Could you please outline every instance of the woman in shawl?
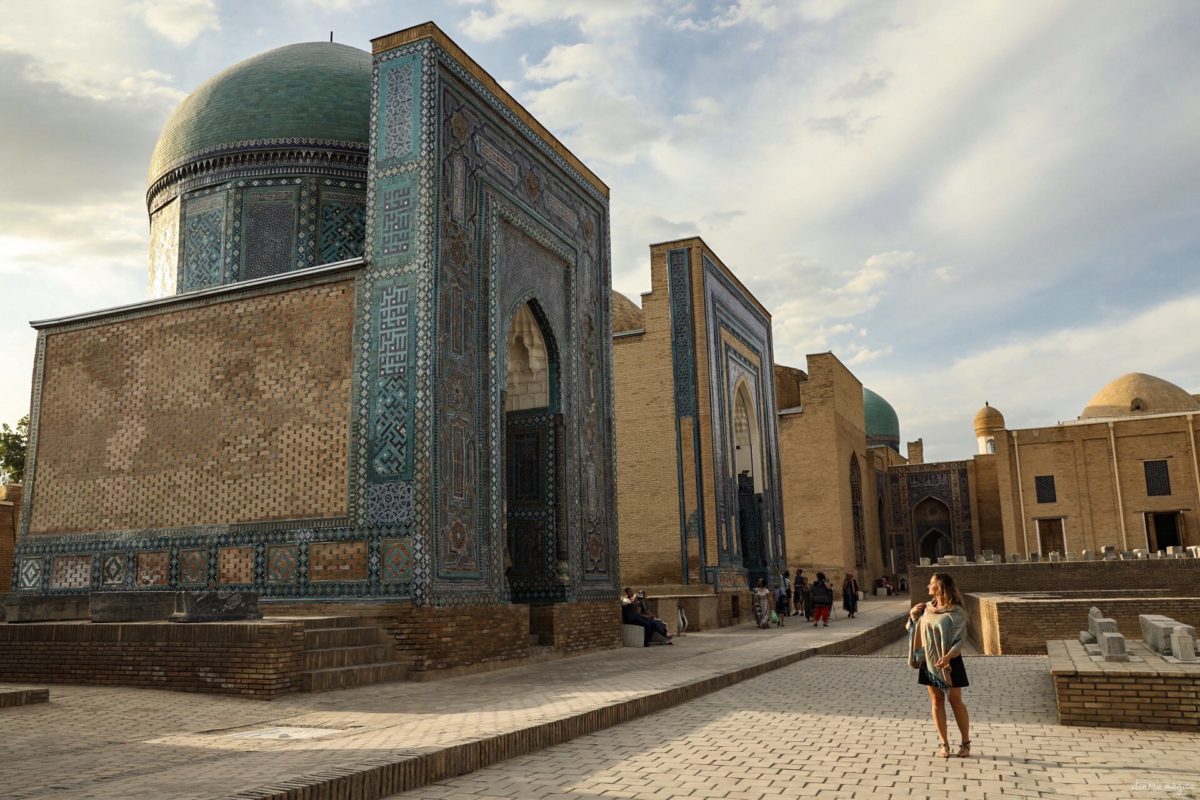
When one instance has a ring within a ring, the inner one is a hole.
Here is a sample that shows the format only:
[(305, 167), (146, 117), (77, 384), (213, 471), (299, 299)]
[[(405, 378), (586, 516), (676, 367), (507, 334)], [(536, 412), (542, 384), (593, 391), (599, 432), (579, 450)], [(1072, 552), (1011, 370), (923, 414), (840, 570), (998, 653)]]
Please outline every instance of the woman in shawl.
[(859, 586), (853, 572), (848, 570), (845, 575), (842, 586), (842, 594), (843, 608), (848, 614), (849, 618), (853, 618), (858, 609), (859, 597)]
[(948, 698), (962, 740), (956, 756), (964, 758), (971, 756), (968, 713), (961, 696), (961, 689), (969, 685), (961, 651), (966, 633), (966, 619), (962, 597), (949, 573), (934, 573), (928, 585), (930, 602), (918, 604), (911, 609), (907, 626), (909, 633), (909, 664), (918, 670), (918, 683), (926, 686), (931, 702), (931, 712), (940, 742), (937, 756), (948, 759), (951, 754), (947, 731), (946, 702)]
[(754, 589), (753, 610), (757, 626), (765, 629), (770, 627), (770, 618), (773, 602), (772, 594), (766, 585), (765, 579), (759, 578)]
[(823, 572), (818, 572), (815, 581), (811, 587), (811, 595), (813, 607), (813, 626), (816, 627), (820, 623), (827, 627), (834, 600), (834, 591)]

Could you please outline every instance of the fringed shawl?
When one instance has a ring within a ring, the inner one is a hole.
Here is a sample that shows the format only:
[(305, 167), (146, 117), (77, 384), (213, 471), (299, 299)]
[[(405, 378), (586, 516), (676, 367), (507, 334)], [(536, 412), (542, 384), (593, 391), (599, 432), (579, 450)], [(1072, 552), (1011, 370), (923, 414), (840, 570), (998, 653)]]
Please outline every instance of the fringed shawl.
[(966, 635), (967, 622), (964, 610), (956, 605), (941, 609), (934, 608), (932, 604), (927, 604), (924, 613), (915, 622), (911, 620), (905, 625), (909, 631), (909, 666), (926, 669), (932, 677), (938, 679), (947, 687), (952, 687), (949, 666), (938, 669), (934, 665), (944, 657), (952, 658), (959, 655)]

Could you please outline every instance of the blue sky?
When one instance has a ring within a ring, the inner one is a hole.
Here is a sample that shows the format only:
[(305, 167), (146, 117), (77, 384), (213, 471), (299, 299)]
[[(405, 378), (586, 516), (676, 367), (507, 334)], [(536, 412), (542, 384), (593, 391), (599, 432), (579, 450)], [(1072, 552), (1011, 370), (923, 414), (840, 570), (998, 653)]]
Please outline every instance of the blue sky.
[(0, 36), (0, 299), (0, 421), (13, 422), (27, 410), (35, 335), (25, 322), (138, 301), (147, 297), (145, 175), (155, 138), (170, 110), (203, 80), (243, 58), (289, 43), (329, 38), (368, 49), (370, 38), (433, 19), (612, 186), (613, 286), (636, 300), (649, 285), (648, 243), (700, 233), (774, 314), (777, 361), (804, 368), (804, 354), (832, 349), (865, 383), (894, 403), (905, 439), (924, 437), (928, 459), (963, 458), (975, 452), (971, 416), (988, 399), (1014, 428), (1076, 417), (1093, 393), (1118, 374), (1144, 370), (1200, 393), (1200, 3), (1163, 1), (849, 2), (842, 0), (446, 0), (442, 2), (141, 0), (7, 1)]

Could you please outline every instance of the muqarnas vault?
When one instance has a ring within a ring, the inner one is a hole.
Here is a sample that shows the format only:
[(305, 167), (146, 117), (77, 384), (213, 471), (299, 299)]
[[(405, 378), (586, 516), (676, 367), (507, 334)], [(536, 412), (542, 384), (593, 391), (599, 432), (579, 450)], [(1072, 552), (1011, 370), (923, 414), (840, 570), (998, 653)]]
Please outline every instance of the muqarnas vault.
[(552, 628), (560, 614), (611, 606), (617, 579), (613, 470), (608, 189), (605, 185), (432, 23), (376, 39), (372, 54), (332, 43), (289, 45), (235, 65), (196, 90), (169, 119), (153, 155), (147, 200), (151, 223), (151, 302), (38, 324), (28, 484), (14, 575), (19, 592), (62, 593), (119, 589), (253, 588), (266, 597), (311, 601), (361, 598), (411, 601), (413, 607), (538, 605), (538, 624)]

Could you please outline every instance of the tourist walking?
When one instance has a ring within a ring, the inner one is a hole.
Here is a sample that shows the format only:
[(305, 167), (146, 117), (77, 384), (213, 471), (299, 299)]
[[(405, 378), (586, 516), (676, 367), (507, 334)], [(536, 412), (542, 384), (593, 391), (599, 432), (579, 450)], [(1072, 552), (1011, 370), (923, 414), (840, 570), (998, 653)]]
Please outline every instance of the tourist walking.
[(961, 690), (969, 685), (961, 650), (966, 634), (967, 623), (961, 594), (956, 587), (952, 576), (946, 573), (934, 573), (928, 585), (930, 602), (917, 604), (911, 609), (906, 627), (909, 632), (909, 665), (918, 670), (918, 684), (926, 686), (931, 702), (931, 713), (939, 740), (937, 756), (948, 759), (951, 755), (947, 726), (946, 704), (948, 700), (961, 736), (961, 743), (955, 756), (963, 758), (971, 756), (968, 712), (961, 696)]
[(811, 615), (806, 598), (808, 594), (808, 580), (803, 574), (803, 568), (797, 568), (794, 583), (794, 603), (796, 616), (803, 613), (807, 621)]
[(849, 618), (853, 618), (858, 610), (859, 596), (859, 587), (853, 571), (848, 570), (844, 578), (842, 585), (842, 596), (843, 608), (848, 614)]
[(754, 589), (753, 610), (756, 622), (759, 628), (769, 628), (772, 605), (772, 596), (764, 578), (759, 578)]
[(777, 611), (781, 618), (793, 615), (795, 610), (792, 595), (792, 583), (789, 570), (784, 570), (781, 586), (783, 593), (783, 602)]
[(818, 572), (810, 591), (813, 610), (813, 626), (820, 624), (827, 627), (834, 600), (834, 595), (832, 587), (823, 572)]

